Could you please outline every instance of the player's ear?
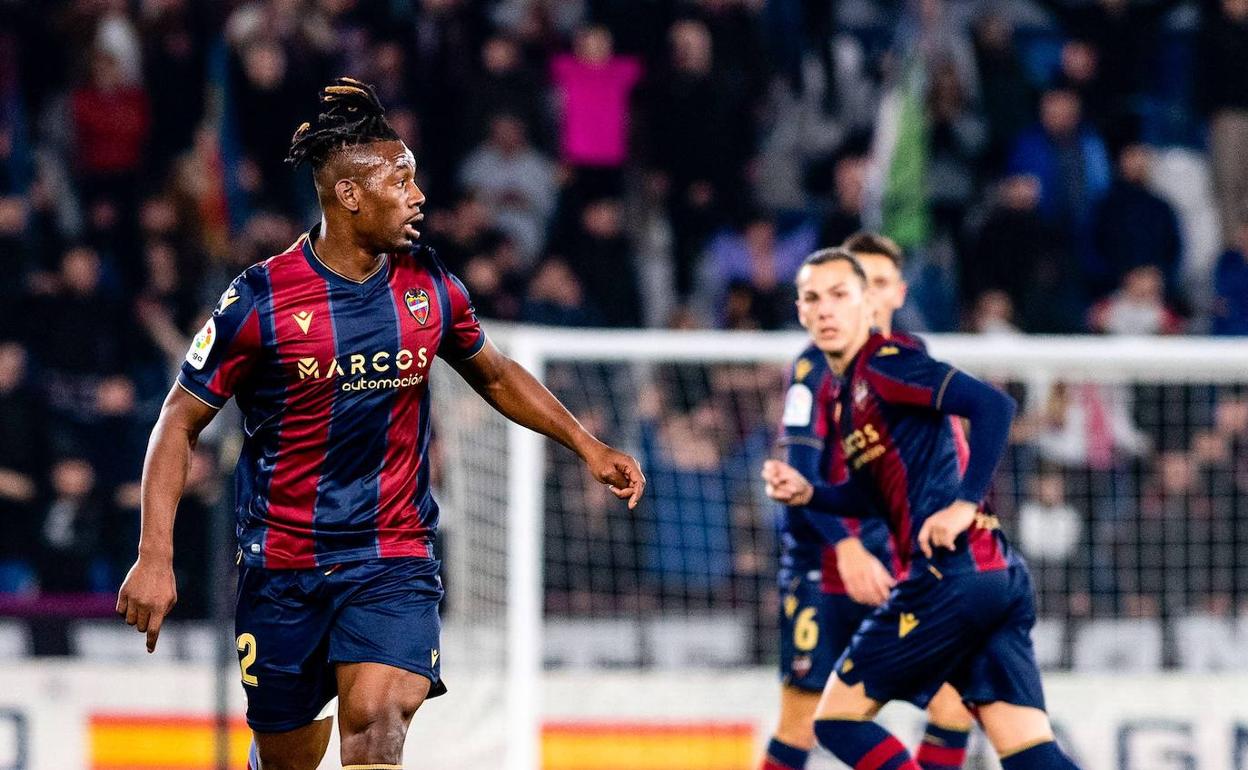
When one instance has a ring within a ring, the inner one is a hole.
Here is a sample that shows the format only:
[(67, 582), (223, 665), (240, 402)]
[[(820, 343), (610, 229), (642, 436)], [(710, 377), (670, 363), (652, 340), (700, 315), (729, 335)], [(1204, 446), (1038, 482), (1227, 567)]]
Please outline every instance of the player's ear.
[(358, 212), (360, 205), (360, 188), (353, 180), (347, 179), (340, 179), (335, 184), (334, 188), (336, 197), (342, 206), (353, 213)]

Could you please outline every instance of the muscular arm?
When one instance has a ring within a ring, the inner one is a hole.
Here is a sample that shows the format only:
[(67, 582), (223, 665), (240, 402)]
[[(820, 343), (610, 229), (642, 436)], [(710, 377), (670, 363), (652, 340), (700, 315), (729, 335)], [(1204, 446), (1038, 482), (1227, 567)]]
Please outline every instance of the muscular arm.
[(992, 479), (1008, 445), (1010, 427), (1017, 406), (1010, 396), (998, 389), (961, 372), (955, 372), (948, 383), (939, 408), (945, 413), (968, 418), (971, 424), (971, 431), (968, 438), (970, 453), (967, 466), (959, 490), (958, 499), (978, 504), (984, 500)]
[(120, 590), (116, 610), (141, 632), (147, 633), (147, 650), (153, 653), (164, 617), (176, 602), (176, 588), (173, 575), (173, 529), (177, 506), (184, 489), (193, 450), (200, 433), (218, 412), (176, 385), (167, 397), (149, 440), (142, 477), (141, 532), (137, 558)]
[(553, 439), (574, 452), (584, 460), (595, 478), (608, 485), (617, 497), (628, 500), (629, 508), (635, 508), (645, 487), (645, 479), (635, 459), (608, 446), (590, 434), (554, 395), (525, 369), (499, 351), (488, 340), (479, 353), (465, 360), (451, 363), (457, 372), (485, 401), (510, 420)]

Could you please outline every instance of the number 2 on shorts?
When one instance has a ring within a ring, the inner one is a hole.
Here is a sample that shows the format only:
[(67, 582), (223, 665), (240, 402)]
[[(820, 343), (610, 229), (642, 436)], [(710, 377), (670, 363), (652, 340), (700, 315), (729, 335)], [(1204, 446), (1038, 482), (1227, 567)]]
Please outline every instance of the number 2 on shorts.
[(258, 679), (256, 675), (249, 673), (250, 667), (255, 663), (257, 656), (257, 641), (254, 635), (250, 633), (243, 633), (237, 637), (237, 649), (244, 654), (240, 660), (241, 676), (243, 685), (258, 686)]

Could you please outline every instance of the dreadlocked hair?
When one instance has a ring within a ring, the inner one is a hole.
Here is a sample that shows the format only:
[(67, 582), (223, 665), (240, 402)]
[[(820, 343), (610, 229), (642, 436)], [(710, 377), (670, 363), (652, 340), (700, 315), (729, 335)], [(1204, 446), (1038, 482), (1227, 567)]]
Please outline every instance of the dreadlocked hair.
[(323, 111), (318, 114), (315, 125), (305, 122), (298, 128), (292, 138), (286, 161), (296, 167), (308, 162), (315, 169), (319, 168), (333, 152), (344, 147), (380, 141), (398, 140), (399, 136), (384, 117), (385, 109), (381, 104), (373, 86), (348, 77), (340, 77), (320, 91), (319, 98)]

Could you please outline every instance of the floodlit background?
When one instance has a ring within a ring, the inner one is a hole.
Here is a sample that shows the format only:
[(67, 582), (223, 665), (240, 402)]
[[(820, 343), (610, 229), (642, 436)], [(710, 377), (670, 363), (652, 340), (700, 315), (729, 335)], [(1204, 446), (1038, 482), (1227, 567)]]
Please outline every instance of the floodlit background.
[[(801, 258), (866, 226), (891, 235), (906, 249), (910, 295), (898, 325), (926, 335), (935, 352), (1009, 389), (1022, 405), (993, 502), (1035, 572), (1042, 616), (1035, 635), (1061, 737), (1086, 769), (1248, 768), (1248, 354), (1233, 336), (1248, 334), (1248, 0), (0, 0), (0, 769), (241, 768), (246, 743), (232, 632), (232, 464), (240, 434), (232, 407), (213, 423), (196, 453), (176, 532), (180, 601), (155, 657), (111, 614), (116, 590), (136, 551), (139, 477), (146, 436), (190, 339), (234, 274), (285, 247), (317, 220), (310, 179), (282, 163), (294, 128), (316, 114), (316, 89), (342, 73), (375, 83), (396, 129), (416, 154), (428, 203), (424, 237), (468, 286), (492, 339), (531, 368), (594, 430), (640, 456), (651, 480), (648, 501), (633, 515), (587, 480), (572, 456), (504, 425), (444, 367), (435, 376), (435, 476), (444, 511), (445, 671), (452, 693), (421, 710), (409, 741), (409, 767), (528, 769), (745, 770), (752, 768), (778, 707), (775, 508), (762, 500), (756, 472), (771, 448), (787, 362), (804, 344), (794, 328), (791, 280)], [(913, 743), (918, 712), (898, 705), (887, 717)]]

